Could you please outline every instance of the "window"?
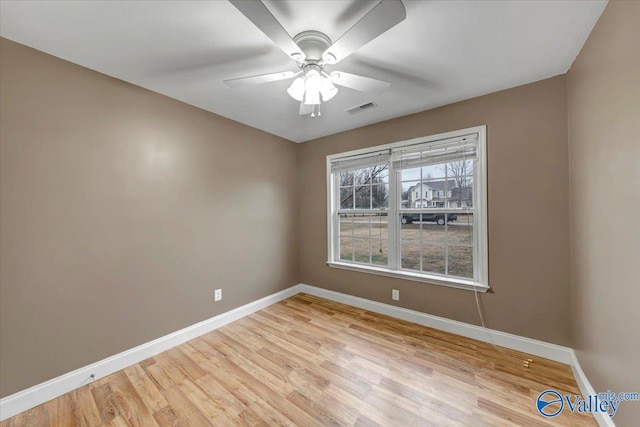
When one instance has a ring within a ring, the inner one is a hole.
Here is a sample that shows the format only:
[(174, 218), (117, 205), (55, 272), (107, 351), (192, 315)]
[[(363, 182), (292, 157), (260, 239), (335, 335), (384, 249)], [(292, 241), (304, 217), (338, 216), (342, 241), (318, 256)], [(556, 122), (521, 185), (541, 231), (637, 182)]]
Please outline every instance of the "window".
[[(328, 180), (328, 262), (330, 266), (468, 289), (488, 290), (488, 270), (486, 224), (486, 207), (485, 126), (475, 128), (327, 156)], [(437, 200), (428, 202), (429, 188)]]

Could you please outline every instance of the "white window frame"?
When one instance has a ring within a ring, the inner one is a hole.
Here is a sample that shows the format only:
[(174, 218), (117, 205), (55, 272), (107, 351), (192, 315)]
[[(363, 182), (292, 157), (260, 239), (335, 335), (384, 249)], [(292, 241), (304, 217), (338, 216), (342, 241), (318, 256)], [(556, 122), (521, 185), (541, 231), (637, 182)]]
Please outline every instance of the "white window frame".
[[(484, 292), (490, 289), (488, 271), (487, 199), (486, 126), (483, 125), (434, 135), (330, 155), (326, 158), (327, 194), (327, 237), (328, 259), (327, 264), (331, 267), (439, 285), (468, 290)], [(401, 183), (398, 177), (399, 172), (389, 171), (389, 207), (387, 211), (389, 240), (389, 267), (360, 264), (341, 261), (336, 256), (339, 247), (338, 234), (339, 228), (336, 201), (337, 182), (332, 178), (331, 165), (333, 161), (341, 158), (359, 155), (364, 155), (384, 150), (390, 150), (412, 145), (426, 143), (467, 136), (473, 134), (477, 134), (477, 159), (473, 192), (474, 208), (474, 235), (473, 256), (475, 279), (467, 279), (403, 270), (398, 265), (400, 223), (399, 219), (400, 202), (398, 198), (401, 193)]]

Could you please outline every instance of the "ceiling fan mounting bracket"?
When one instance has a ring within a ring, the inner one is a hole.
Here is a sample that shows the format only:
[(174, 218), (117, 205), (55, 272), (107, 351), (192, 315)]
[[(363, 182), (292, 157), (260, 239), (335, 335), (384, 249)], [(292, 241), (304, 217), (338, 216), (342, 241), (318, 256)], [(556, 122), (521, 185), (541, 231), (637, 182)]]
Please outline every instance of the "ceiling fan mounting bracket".
[(302, 32), (296, 35), (293, 40), (304, 53), (306, 57), (306, 61), (313, 62), (320, 62), (322, 59), (322, 55), (332, 44), (331, 39), (323, 33), (318, 31), (311, 30)]

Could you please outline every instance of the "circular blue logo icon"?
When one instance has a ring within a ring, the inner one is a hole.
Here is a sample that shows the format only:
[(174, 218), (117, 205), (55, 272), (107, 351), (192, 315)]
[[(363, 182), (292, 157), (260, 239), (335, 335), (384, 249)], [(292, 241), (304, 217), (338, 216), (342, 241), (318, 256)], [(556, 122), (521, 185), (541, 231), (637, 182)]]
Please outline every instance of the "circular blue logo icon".
[(546, 390), (539, 394), (536, 404), (538, 412), (542, 415), (546, 417), (555, 417), (563, 410), (564, 404), (562, 397), (557, 391), (553, 390)]

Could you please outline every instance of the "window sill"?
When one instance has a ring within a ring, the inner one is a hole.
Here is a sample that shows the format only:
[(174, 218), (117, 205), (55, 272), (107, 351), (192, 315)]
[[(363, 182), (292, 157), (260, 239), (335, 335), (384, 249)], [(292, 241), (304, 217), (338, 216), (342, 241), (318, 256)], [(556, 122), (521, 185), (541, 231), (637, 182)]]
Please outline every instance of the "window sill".
[(432, 284), (466, 290), (482, 292), (487, 292), (491, 287), (470, 280), (458, 279), (452, 279), (431, 275), (416, 273), (405, 271), (392, 270), (384, 267), (367, 266), (341, 262), (326, 262), (329, 267), (372, 274)]

